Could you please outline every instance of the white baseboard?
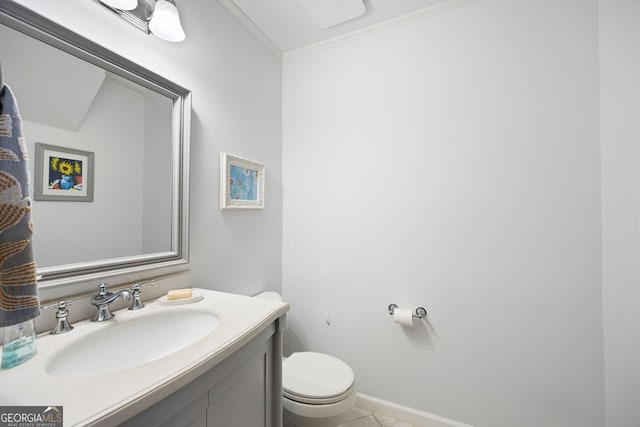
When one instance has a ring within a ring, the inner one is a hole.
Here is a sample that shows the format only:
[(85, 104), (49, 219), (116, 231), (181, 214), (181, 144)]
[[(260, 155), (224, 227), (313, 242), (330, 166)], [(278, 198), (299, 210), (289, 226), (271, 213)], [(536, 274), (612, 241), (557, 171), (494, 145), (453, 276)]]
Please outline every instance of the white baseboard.
[(360, 393), (358, 393), (357, 398), (356, 407), (375, 413), (379, 413), (423, 427), (473, 427), (473, 426), (425, 412), (412, 408), (394, 403)]

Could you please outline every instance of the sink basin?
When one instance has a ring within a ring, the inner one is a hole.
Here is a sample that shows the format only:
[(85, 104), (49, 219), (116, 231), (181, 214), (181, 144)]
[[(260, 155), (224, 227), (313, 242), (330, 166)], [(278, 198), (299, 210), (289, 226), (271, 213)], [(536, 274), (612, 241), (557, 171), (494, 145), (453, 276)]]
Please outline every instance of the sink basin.
[(183, 311), (179, 312), (169, 312), (146, 316), (118, 324), (80, 340), (56, 354), (46, 368), (47, 373), (54, 376), (83, 377), (102, 375), (126, 369), (153, 361), (185, 348), (201, 339), (213, 331), (219, 324), (219, 319), (214, 313), (203, 311)]

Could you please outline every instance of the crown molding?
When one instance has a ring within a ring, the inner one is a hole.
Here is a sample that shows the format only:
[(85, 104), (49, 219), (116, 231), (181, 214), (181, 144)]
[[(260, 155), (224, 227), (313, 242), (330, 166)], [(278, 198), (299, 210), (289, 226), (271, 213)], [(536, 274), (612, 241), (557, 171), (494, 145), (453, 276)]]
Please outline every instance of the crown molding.
[(304, 46), (290, 51), (284, 52), (239, 8), (233, 0), (219, 0), (228, 11), (234, 16), (268, 48), (276, 57), (281, 59), (285, 56), (297, 55), (302, 53), (316, 50), (370, 35), (393, 28), (405, 25), (437, 15), (458, 8), (469, 5), (482, 0), (451, 0), (413, 12), (360, 29), (349, 33)]
[(253, 21), (235, 4), (234, 0), (219, 0), (223, 5), (234, 16), (251, 32), (278, 58), (283, 58), (283, 52)]
[(481, 1), (482, 0), (450, 0), (445, 2), (388, 20), (378, 23), (356, 31), (332, 38), (289, 51), (283, 53), (283, 56), (293, 56), (328, 47), (334, 45), (370, 35), (393, 28), (405, 25), (462, 7)]

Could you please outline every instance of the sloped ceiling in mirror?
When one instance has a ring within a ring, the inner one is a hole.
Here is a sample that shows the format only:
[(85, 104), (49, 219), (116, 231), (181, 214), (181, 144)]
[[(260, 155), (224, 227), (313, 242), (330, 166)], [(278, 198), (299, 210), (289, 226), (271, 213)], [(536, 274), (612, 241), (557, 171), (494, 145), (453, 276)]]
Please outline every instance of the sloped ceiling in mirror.
[(97, 93), (105, 78), (105, 71), (93, 65), (69, 55), (60, 55), (58, 50), (42, 43), (35, 43), (31, 38), (2, 26), (0, 30), (0, 54), (5, 82), (11, 87), (17, 98), (21, 116), (25, 120), (75, 132), (81, 125)]

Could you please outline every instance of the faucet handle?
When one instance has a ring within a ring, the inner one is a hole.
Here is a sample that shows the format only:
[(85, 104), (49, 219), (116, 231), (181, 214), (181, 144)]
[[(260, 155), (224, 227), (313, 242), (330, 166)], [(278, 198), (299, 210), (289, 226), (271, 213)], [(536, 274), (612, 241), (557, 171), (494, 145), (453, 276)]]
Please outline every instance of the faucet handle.
[(52, 303), (46, 305), (40, 306), (40, 310), (44, 311), (49, 310), (53, 308), (66, 308), (66, 307), (71, 305), (72, 304), (72, 300), (70, 299), (68, 300), (62, 300), (58, 302)]
[(137, 310), (141, 309), (145, 307), (141, 299), (142, 294), (141, 289), (142, 286), (151, 285), (152, 287), (155, 283), (155, 279), (150, 279), (140, 282), (132, 284), (130, 288), (132, 292), (133, 299), (132, 303), (128, 310)]
[(72, 300), (61, 300), (61, 301), (43, 306), (41, 306), (41, 310), (48, 310), (54, 308), (58, 308), (55, 315), (56, 319), (56, 325), (50, 334), (62, 334), (70, 331), (74, 328), (69, 323), (67, 318), (69, 314), (67, 307), (72, 304)]
[(148, 279), (140, 282), (135, 283), (130, 286), (130, 288), (133, 292), (138, 291), (140, 291), (141, 287), (144, 286), (150, 285), (151, 286), (155, 285), (155, 279)]

